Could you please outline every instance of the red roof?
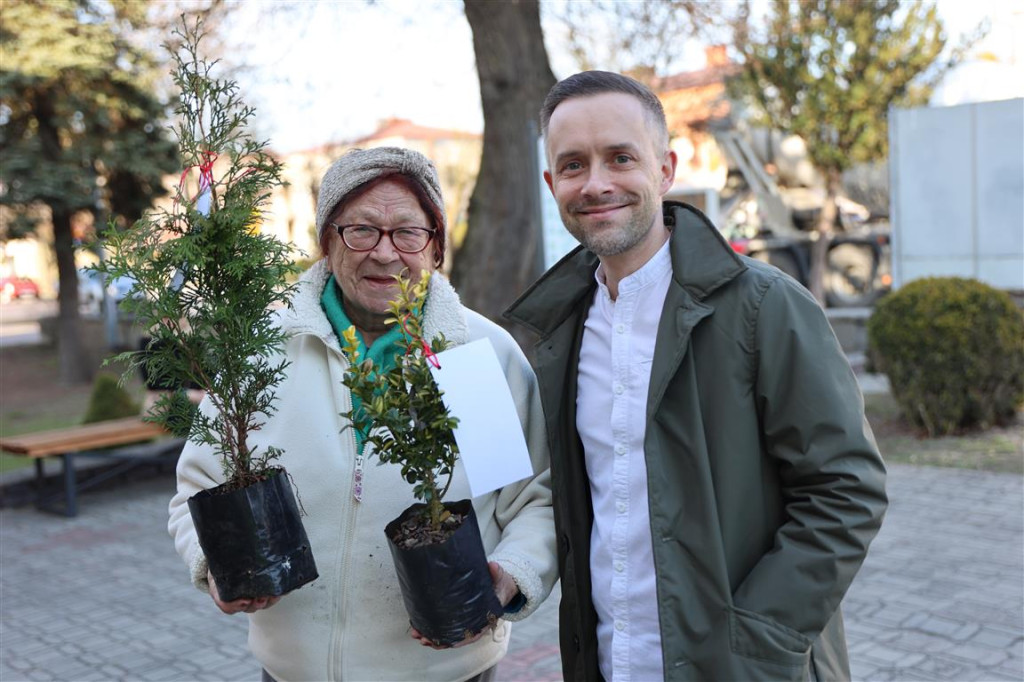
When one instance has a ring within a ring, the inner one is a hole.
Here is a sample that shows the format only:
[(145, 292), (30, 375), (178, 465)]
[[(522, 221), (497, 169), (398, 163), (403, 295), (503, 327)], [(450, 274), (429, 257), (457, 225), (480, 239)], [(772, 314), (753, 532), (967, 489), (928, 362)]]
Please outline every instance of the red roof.
[(444, 139), (477, 139), (480, 135), (463, 131), (435, 128), (418, 125), (407, 119), (391, 118), (382, 121), (375, 132), (357, 140), (353, 144), (364, 144), (375, 140), (396, 137), (412, 140), (426, 140), (430, 141)]
[(727, 116), (730, 108), (724, 85), (726, 79), (739, 71), (741, 66), (729, 61), (724, 46), (714, 46), (706, 48), (707, 66), (699, 70), (680, 73), (655, 79), (652, 84), (652, 88), (663, 102), (670, 129), (676, 130), (680, 124), (689, 127), (703, 124), (710, 120)]
[(652, 89), (659, 94), (673, 91), (689, 89), (724, 83), (726, 78), (740, 71), (740, 65), (732, 63), (710, 65), (701, 70), (684, 72), (656, 79), (653, 83)]

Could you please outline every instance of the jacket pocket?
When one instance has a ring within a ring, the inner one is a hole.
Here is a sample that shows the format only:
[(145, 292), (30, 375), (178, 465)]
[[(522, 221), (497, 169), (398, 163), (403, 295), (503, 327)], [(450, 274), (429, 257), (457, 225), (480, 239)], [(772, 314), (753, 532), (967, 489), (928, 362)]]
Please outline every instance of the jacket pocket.
[(729, 610), (730, 646), (733, 652), (737, 655), (786, 667), (803, 668), (808, 664), (812, 641), (798, 632), (762, 615), (733, 606)]

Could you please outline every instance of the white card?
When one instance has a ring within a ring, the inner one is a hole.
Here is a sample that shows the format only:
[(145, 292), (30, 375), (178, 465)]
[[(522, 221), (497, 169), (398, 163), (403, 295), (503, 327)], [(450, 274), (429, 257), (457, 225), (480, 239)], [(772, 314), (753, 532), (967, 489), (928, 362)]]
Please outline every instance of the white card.
[(460, 419), (454, 434), (473, 497), (477, 497), (534, 474), (522, 428), (511, 393), (495, 352), (488, 339), (482, 339), (440, 352), (436, 356), (441, 368), (430, 367), (436, 382), (443, 392), (443, 400), (452, 415)]

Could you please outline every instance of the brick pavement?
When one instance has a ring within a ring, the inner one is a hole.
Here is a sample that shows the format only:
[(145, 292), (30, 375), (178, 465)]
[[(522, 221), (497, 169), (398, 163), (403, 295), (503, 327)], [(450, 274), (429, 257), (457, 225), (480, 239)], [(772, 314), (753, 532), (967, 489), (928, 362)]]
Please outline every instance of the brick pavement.
[[(79, 518), (65, 519), (24, 508), (0, 510), (0, 682), (27, 680), (251, 680), (259, 680), (259, 668), (245, 651), (245, 619), (219, 615), (206, 596), (193, 589), (165, 531), (165, 510), (174, 480), (166, 475), (119, 483), (116, 488), (84, 494)], [(886, 522), (844, 604), (855, 680), (1024, 680), (1024, 481), (1019, 476), (893, 465), (890, 477), (891, 506)], [(499, 669), (499, 680), (559, 681), (555, 600), (549, 600), (538, 613), (515, 627), (511, 652)]]

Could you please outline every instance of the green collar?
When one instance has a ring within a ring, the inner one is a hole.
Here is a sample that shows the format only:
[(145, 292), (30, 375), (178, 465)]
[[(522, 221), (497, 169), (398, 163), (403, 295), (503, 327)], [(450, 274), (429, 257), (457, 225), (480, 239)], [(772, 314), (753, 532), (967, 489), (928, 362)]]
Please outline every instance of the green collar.
[[(376, 339), (368, 349), (360, 332), (356, 328), (356, 336), (359, 346), (359, 358), (370, 359), (378, 370), (386, 372), (397, 366), (399, 357), (406, 352), (400, 327), (396, 324), (384, 334)], [(344, 309), (340, 287), (336, 285), (335, 279), (332, 274), (328, 279), (321, 297), (321, 305), (338, 339), (342, 339), (342, 332), (353, 326)], [(361, 453), (366, 434), (356, 431), (357, 450)], [(358, 399), (352, 395), (353, 409), (358, 409), (359, 405)]]

